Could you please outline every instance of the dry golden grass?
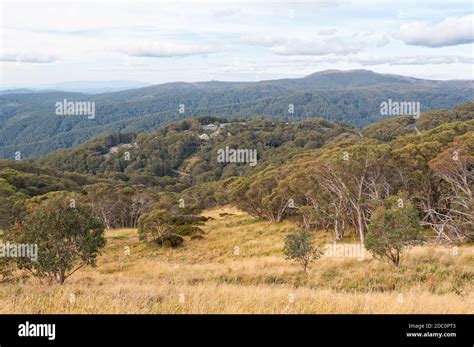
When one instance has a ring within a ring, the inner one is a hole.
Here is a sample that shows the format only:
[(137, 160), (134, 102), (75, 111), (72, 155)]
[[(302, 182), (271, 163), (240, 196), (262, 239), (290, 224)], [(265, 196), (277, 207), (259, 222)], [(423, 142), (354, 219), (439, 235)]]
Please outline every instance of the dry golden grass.
[[(42, 286), (32, 278), (25, 282), (0, 286), (0, 313), (474, 313), (474, 296), (473, 292), (474, 262), (473, 246), (460, 247), (456, 256), (451, 248), (437, 247), (417, 247), (407, 252), (400, 269), (367, 257), (361, 261), (351, 258), (322, 258), (314, 263), (308, 276), (304, 275), (298, 265), (284, 259), (281, 251), (285, 235), (296, 227), (289, 221), (277, 224), (256, 220), (231, 207), (206, 211), (205, 215), (213, 218), (204, 226), (205, 234), (203, 240), (187, 240), (184, 246), (177, 249), (158, 248), (139, 241), (135, 230), (129, 229), (107, 231), (108, 243), (98, 261), (98, 267), (84, 269), (76, 273), (63, 285)], [(315, 241), (321, 246), (331, 242), (330, 235), (320, 232)], [(125, 247), (129, 247), (130, 255), (125, 255)]]

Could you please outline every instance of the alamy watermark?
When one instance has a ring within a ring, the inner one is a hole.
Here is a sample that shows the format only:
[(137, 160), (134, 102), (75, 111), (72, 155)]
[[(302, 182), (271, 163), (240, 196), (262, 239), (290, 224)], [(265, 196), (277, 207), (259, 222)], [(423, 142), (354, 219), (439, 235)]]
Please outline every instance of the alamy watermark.
[(95, 119), (95, 102), (87, 101), (75, 101), (75, 102), (64, 99), (63, 101), (59, 101), (55, 103), (55, 114), (65, 116), (86, 116), (90, 119)]
[(386, 116), (413, 116), (414, 119), (418, 119), (420, 116), (420, 102), (404, 101), (398, 102), (391, 99), (386, 100), (388, 101), (383, 101), (380, 105), (380, 114)]
[(356, 258), (359, 260), (363, 260), (365, 257), (365, 248), (362, 244), (343, 243), (339, 243), (333, 242), (333, 243), (325, 245), (325, 249), (323, 255), (324, 257), (345, 258), (345, 257), (350, 258)]
[(252, 167), (257, 164), (257, 149), (230, 149), (227, 145), (224, 149), (218, 149), (217, 153), (218, 155), (216, 160), (220, 163), (247, 163)]
[(19, 324), (18, 329), (18, 337), (47, 337), (49, 341), (55, 340), (55, 336), (56, 326), (54, 323), (44, 323), (46, 324), (31, 323), (27, 320), (24, 324)]
[(36, 262), (38, 259), (38, 244), (19, 244), (11, 243), (8, 241), (4, 244), (0, 244), (0, 257), (9, 258), (30, 258), (30, 260)]

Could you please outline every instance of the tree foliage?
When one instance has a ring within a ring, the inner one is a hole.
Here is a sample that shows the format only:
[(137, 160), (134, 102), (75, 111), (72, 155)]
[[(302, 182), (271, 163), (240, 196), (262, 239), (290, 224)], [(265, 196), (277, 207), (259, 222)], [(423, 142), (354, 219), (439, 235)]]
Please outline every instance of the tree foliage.
[(305, 230), (299, 230), (299, 231), (288, 235), (285, 240), (284, 249), (283, 251), (287, 258), (287, 259), (294, 260), (298, 262), (302, 265), (305, 274), (307, 274), (309, 265), (320, 257), (322, 253), (318, 248), (314, 246), (313, 233)]
[(158, 208), (142, 215), (138, 221), (138, 231), (140, 239), (146, 242), (153, 242), (160, 246), (177, 247), (181, 245), (184, 241), (185, 236), (191, 237), (204, 234), (202, 230), (199, 226), (202, 225), (206, 218), (192, 213), (189, 208), (178, 208), (166, 209)]
[(367, 235), (365, 239), (365, 246), (375, 257), (390, 261), (397, 267), (400, 263), (400, 257), (403, 249), (422, 240), (420, 229), (420, 222), (417, 210), (406, 195), (402, 195), (390, 196), (384, 199), (383, 205), (377, 208), (369, 226)]
[(38, 203), (33, 203), (28, 206), (28, 211), (24, 218), (5, 232), (4, 239), (17, 244), (38, 245), (38, 256), (36, 260), (26, 257), (14, 259), (19, 269), (24, 269), (40, 279), (47, 278), (50, 282), (54, 280), (61, 284), (76, 271), (86, 265), (95, 266), (97, 257), (100, 253), (100, 249), (105, 245), (104, 231), (102, 223), (95, 217), (89, 207), (78, 203), (75, 207), (71, 207), (71, 198), (66, 194), (51, 194)]

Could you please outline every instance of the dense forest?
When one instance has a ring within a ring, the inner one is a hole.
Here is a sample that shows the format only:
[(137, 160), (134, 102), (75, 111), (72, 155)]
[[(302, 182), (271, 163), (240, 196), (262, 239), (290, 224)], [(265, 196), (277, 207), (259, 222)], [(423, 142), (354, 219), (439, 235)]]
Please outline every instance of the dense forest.
[[(252, 172), (272, 163), (278, 165), (291, 158), (294, 154), (305, 150), (319, 148), (328, 143), (342, 139), (359, 137), (358, 132), (353, 127), (320, 119), (314, 119), (298, 122), (273, 121), (262, 118), (244, 122), (227, 120), (218, 118), (205, 117), (185, 120), (163, 127), (153, 133), (116, 133), (91, 141), (72, 149), (63, 150), (49, 154), (35, 161), (42, 166), (54, 168), (61, 171), (78, 172), (104, 178), (119, 179), (132, 184), (158, 185), (163, 187), (173, 185), (184, 187)], [(258, 167), (245, 166), (231, 163), (224, 166), (217, 162), (217, 150), (227, 146), (233, 148), (255, 148), (258, 153)]]
[[(75, 148), (58, 151), (35, 160), (0, 161), (0, 224), (5, 230), (22, 218), (31, 204), (39, 204), (58, 194), (69, 194), (90, 207), (95, 215), (109, 228), (137, 226), (142, 215), (150, 223), (150, 213), (166, 221), (181, 219), (196, 221), (190, 216), (205, 208), (230, 203), (255, 216), (277, 222), (287, 218), (297, 219), (303, 229), (333, 232), (335, 240), (352, 231), (363, 242), (375, 212), (388, 199), (409, 200), (416, 208), (420, 223), (429, 236), (441, 242), (465, 242), (473, 239), (474, 224), (473, 172), (474, 164), (474, 102), (451, 109), (425, 112), (416, 120), (401, 117), (385, 120), (362, 129), (321, 119), (289, 122), (260, 118), (248, 121), (229, 120), (213, 117), (192, 118), (165, 126), (151, 133), (115, 133), (89, 141)], [(254, 167), (244, 163), (220, 163), (217, 158), (218, 150), (226, 148), (256, 149), (258, 163)]]
[[(34, 158), (58, 149), (74, 147), (100, 135), (116, 132), (128, 133), (151, 131), (163, 125), (190, 118), (209, 116), (249, 120), (259, 116), (268, 119), (291, 121), (317, 117), (332, 121), (341, 121), (359, 127), (368, 125), (388, 117), (380, 113), (380, 103), (390, 98), (395, 100), (420, 101), (422, 111), (451, 107), (472, 100), (473, 81), (431, 81), (393, 75), (384, 75), (365, 70), (340, 71), (328, 70), (301, 78), (251, 82), (230, 82), (170, 83), (125, 91), (91, 95), (68, 92), (13, 93), (0, 95), (0, 158), (14, 159), (15, 153), (20, 152), (23, 158)], [(82, 116), (59, 116), (55, 114), (55, 103), (65, 99), (69, 101), (95, 102), (96, 116), (92, 119)]]

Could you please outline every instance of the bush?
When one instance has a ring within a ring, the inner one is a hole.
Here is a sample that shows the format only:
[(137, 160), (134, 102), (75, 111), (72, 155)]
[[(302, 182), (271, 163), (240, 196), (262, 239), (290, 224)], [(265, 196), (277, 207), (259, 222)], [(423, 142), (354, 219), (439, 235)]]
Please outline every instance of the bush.
[(375, 210), (374, 215), (371, 220), (365, 240), (365, 247), (377, 258), (390, 261), (397, 267), (400, 263), (400, 256), (404, 248), (422, 241), (422, 237), (420, 233), (420, 222), (418, 212), (415, 207), (404, 194), (399, 196), (390, 196), (385, 199), (383, 205)]
[(156, 209), (144, 214), (138, 219), (138, 232), (141, 240), (154, 242), (160, 246), (177, 247), (181, 245), (184, 241), (183, 236), (188, 236), (199, 235), (203, 233), (201, 229), (198, 226), (207, 218), (190, 214), (185, 214), (186, 210), (179, 214), (168, 210), (160, 209)]
[(321, 251), (313, 245), (313, 233), (306, 230), (302, 230), (295, 233), (288, 235), (285, 240), (284, 253), (288, 259), (295, 260), (299, 262), (303, 267), (304, 272), (307, 274), (307, 269), (310, 263), (317, 259), (321, 256)]

